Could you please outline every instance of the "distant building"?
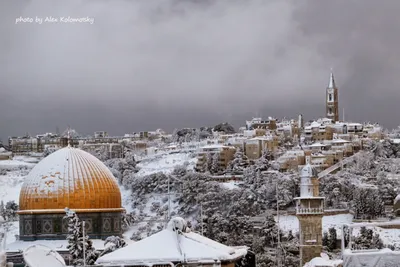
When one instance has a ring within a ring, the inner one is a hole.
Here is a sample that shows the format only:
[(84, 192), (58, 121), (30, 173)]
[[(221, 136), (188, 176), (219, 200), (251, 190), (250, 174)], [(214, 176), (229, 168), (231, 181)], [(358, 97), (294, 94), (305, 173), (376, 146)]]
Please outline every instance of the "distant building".
[(260, 128), (265, 129), (271, 130), (275, 130), (277, 128), (276, 123), (276, 119), (269, 117), (268, 120), (264, 120), (261, 118), (253, 118), (252, 120), (248, 121), (246, 121), (246, 129), (249, 130)]
[(108, 137), (108, 133), (104, 131), (98, 131), (94, 133), (94, 137), (97, 138), (101, 138)]
[(229, 163), (233, 158), (236, 151), (236, 148), (232, 146), (227, 146), (220, 144), (212, 144), (214, 145), (210, 145), (201, 147), (199, 152), (198, 153), (197, 158), (196, 171), (200, 171), (204, 170), (205, 166), (207, 163), (208, 154), (212, 154), (210, 155), (213, 156), (217, 153), (219, 154), (219, 168), (222, 170), (226, 169)]
[(335, 122), (339, 121), (339, 110), (338, 93), (338, 89), (335, 83), (333, 72), (331, 71), (328, 87), (326, 89), (326, 117), (333, 120)]

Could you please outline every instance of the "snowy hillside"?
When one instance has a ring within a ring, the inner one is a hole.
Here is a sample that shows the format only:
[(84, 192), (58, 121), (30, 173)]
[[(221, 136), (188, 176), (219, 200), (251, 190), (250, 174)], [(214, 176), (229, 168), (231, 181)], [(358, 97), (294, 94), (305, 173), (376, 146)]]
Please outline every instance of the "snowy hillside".
[(137, 174), (141, 176), (159, 172), (168, 173), (172, 172), (175, 167), (179, 165), (183, 165), (187, 161), (189, 164), (188, 169), (193, 169), (197, 161), (195, 157), (191, 156), (191, 153), (178, 153), (166, 154), (167, 153), (159, 155), (155, 155), (150, 158), (142, 160), (137, 166), (140, 170)]

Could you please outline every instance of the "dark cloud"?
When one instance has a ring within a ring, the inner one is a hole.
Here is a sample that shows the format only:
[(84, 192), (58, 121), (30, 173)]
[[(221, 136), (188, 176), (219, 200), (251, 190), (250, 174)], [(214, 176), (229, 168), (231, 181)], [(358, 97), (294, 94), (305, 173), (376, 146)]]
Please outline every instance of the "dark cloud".
[[(32, 133), (54, 131), (56, 126), (63, 128), (70, 124), (80, 132), (87, 133), (103, 129), (115, 134), (159, 128), (170, 130), (176, 127), (208, 125), (221, 121), (229, 121), (237, 125), (243, 124), (243, 120), (255, 115), (296, 117), (301, 112), (308, 118), (322, 117), (324, 113), (323, 103), (330, 67), (334, 67), (342, 107), (346, 109), (347, 119), (362, 121), (369, 120), (378, 121), (391, 128), (398, 123), (392, 114), (398, 113), (399, 85), (399, 17), (396, 13), (400, 5), (397, 1), (386, 0), (379, 4), (373, 0), (301, 1), (281, 0), (147, 1), (78, 1), (1, 1), (0, 6), (0, 35), (4, 37), (0, 43), (0, 136), (19, 135), (28, 131)], [(42, 23), (15, 23), (16, 17), (66, 16), (95, 18), (94, 24)]]

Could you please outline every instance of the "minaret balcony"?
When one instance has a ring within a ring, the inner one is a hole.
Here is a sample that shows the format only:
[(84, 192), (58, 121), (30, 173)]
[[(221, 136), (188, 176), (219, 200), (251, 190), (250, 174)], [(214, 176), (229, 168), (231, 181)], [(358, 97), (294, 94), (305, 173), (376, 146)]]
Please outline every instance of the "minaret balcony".
[(296, 208), (296, 215), (318, 214), (322, 214), (324, 213), (324, 209), (322, 208)]

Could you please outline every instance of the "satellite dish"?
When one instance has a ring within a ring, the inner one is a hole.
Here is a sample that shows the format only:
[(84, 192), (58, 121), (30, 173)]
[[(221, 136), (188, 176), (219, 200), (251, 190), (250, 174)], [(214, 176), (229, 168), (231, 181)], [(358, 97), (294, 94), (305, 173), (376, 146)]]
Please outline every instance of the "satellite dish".
[(24, 250), (23, 255), (24, 260), (26, 264), (26, 266), (31, 267), (65, 267), (66, 265), (64, 260), (61, 255), (52, 249), (46, 246), (40, 245), (33, 245)]

